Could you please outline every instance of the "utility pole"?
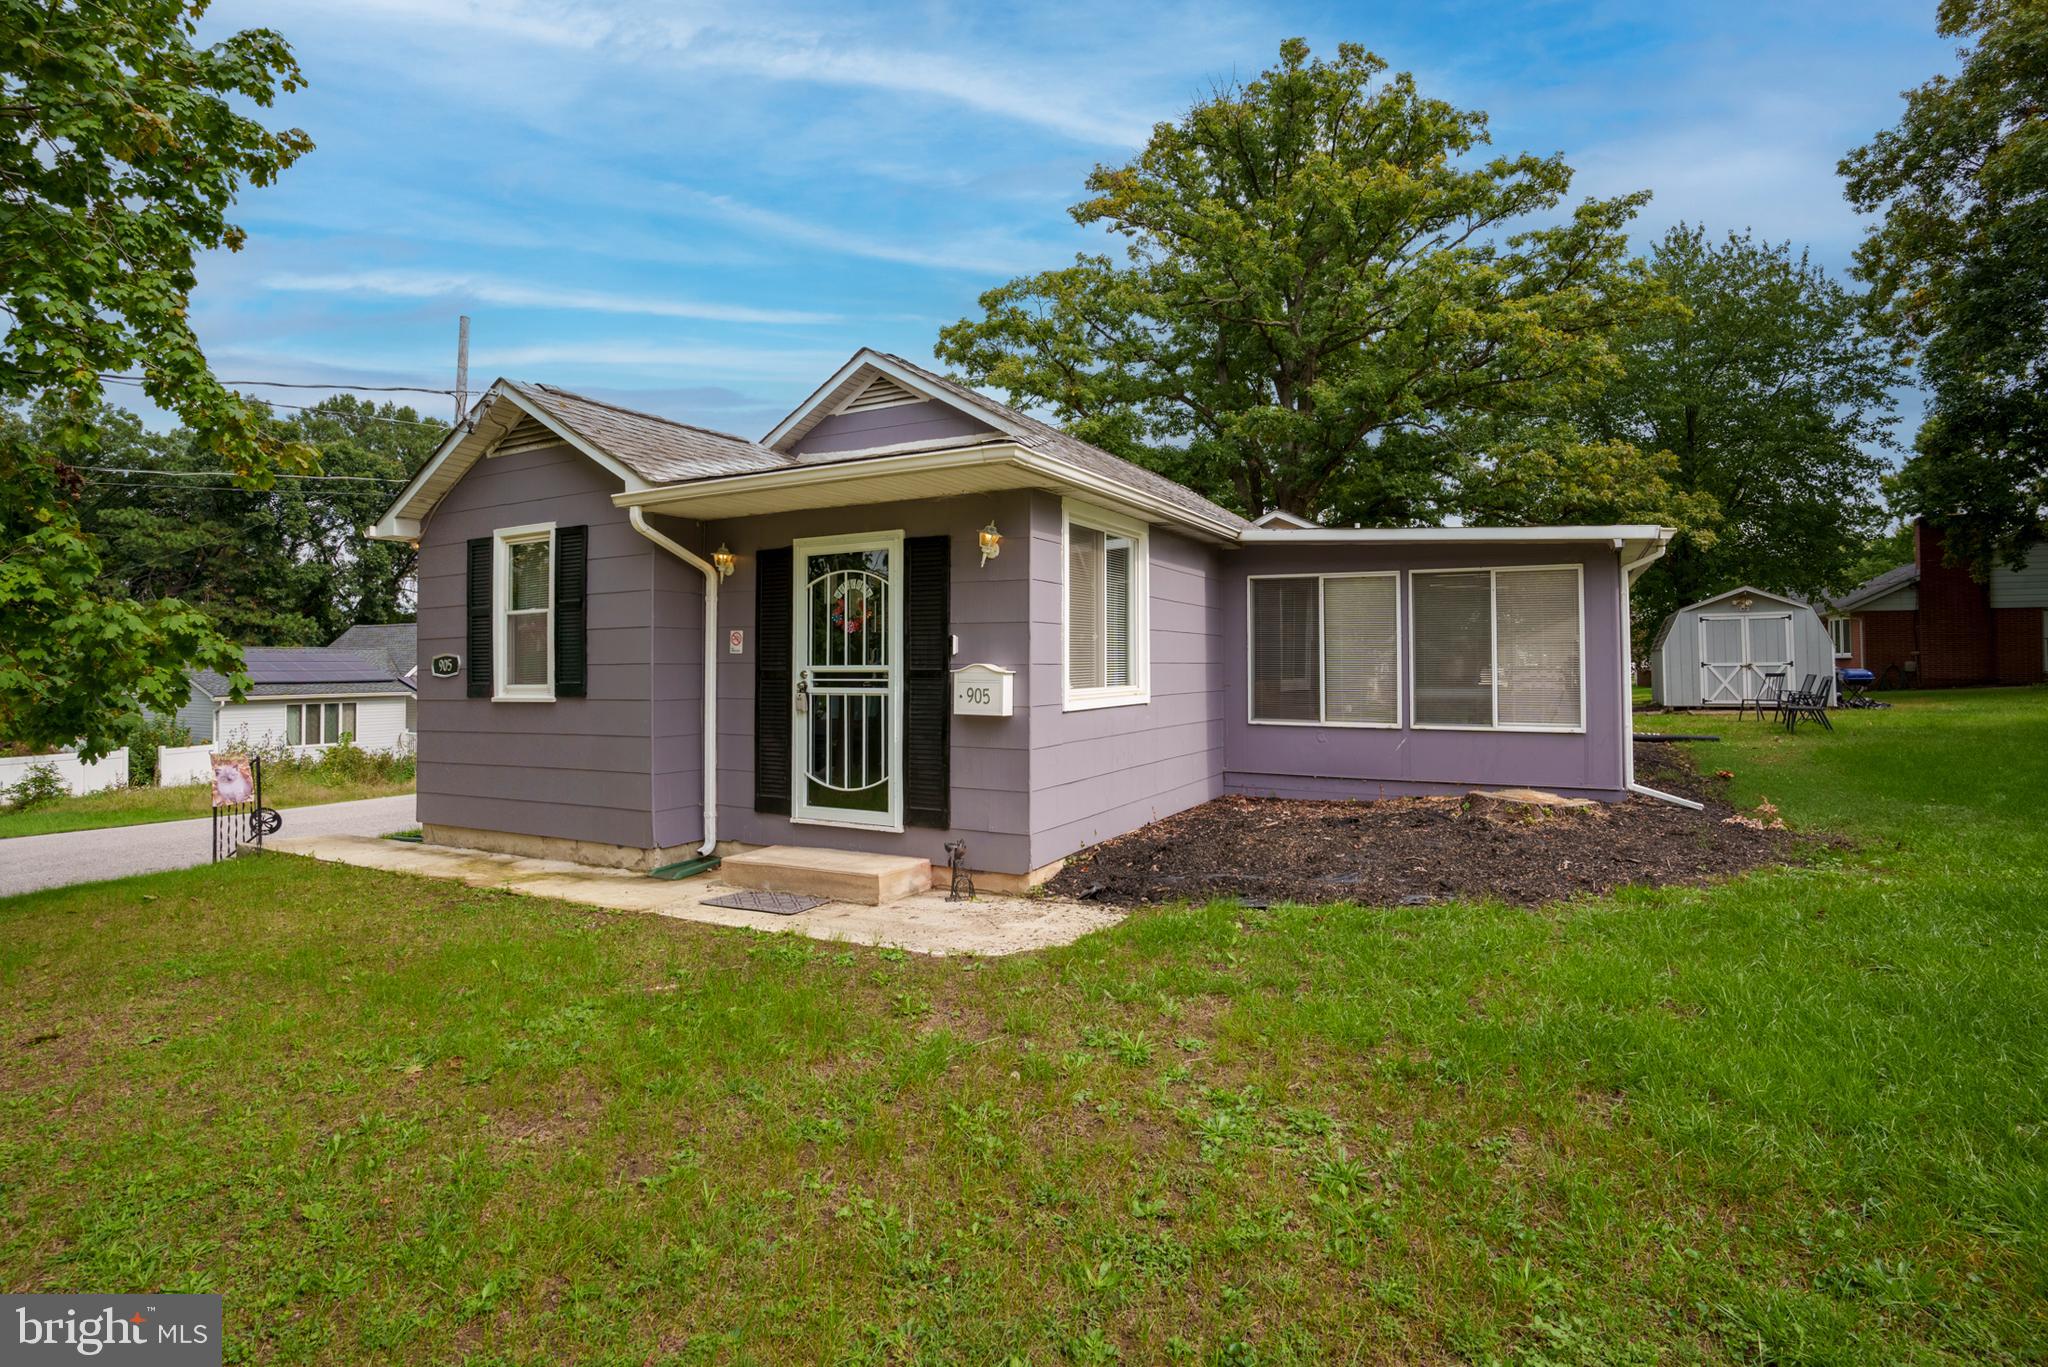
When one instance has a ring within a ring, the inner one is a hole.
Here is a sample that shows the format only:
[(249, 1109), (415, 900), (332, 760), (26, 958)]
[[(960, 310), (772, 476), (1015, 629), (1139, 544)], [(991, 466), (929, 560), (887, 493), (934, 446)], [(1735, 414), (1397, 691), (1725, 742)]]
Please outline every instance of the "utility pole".
[(454, 393), (455, 421), (459, 426), (466, 414), (467, 401), (470, 318), (463, 314), (459, 319), (458, 349)]

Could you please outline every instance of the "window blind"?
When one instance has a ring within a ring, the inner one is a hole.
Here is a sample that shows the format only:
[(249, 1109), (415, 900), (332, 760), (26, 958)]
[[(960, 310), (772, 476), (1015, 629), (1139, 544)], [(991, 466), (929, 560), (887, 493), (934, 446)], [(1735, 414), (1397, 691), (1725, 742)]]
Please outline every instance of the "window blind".
[(1487, 726), (1493, 725), (1492, 612), (1492, 577), (1489, 572), (1419, 572), (1412, 574), (1414, 678), (1415, 683), (1414, 716), (1418, 725)]
[(1318, 606), (1318, 582), (1314, 577), (1254, 579), (1251, 604), (1252, 716), (1255, 720), (1318, 721), (1322, 717), (1318, 657), (1321, 648)]
[(1068, 684), (1073, 690), (1105, 687), (1105, 536), (1101, 531), (1076, 524), (1068, 524)]
[(1104, 560), (1106, 581), (1105, 596), (1106, 623), (1105, 666), (1106, 684), (1111, 687), (1127, 687), (1132, 683), (1131, 654), (1131, 583), (1132, 549), (1128, 540), (1114, 539), (1107, 542)]
[(1503, 571), (1496, 574), (1498, 674), (1498, 724), (1505, 726), (1541, 726), (1574, 727), (1580, 725), (1581, 653), (1577, 571), (1568, 568)]
[(1398, 639), (1397, 580), (1392, 576), (1331, 576), (1322, 581), (1323, 686), (1325, 695), (1323, 721), (1390, 724), (1398, 722)]

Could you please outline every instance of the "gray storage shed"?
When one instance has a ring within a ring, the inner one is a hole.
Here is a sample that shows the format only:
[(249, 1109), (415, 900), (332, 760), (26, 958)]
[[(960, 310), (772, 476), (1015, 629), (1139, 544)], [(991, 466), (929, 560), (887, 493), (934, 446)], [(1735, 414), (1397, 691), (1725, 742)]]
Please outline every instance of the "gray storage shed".
[(1653, 702), (1660, 706), (1683, 707), (1739, 706), (1764, 694), (1767, 674), (1783, 673), (1788, 687), (1797, 687), (1807, 674), (1820, 675), (1833, 689), (1835, 660), (1833, 643), (1825, 624), (1809, 603), (1787, 595), (1744, 586), (1683, 607), (1666, 618), (1653, 641), (1651, 656)]

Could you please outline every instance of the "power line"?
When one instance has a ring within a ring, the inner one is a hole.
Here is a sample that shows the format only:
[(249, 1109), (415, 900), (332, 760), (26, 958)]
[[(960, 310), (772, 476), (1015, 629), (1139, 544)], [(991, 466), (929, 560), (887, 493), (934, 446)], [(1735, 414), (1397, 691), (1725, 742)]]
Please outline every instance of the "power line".
[[(260, 380), (237, 379), (217, 381), (225, 387), (267, 387), (317, 390), (321, 389), (375, 392), (414, 393), (441, 395), (452, 395), (458, 391), (453, 389), (421, 386), (352, 384), (335, 382), (289, 382)], [(99, 373), (99, 379), (141, 383), (143, 377), (111, 373)]]
[[(84, 466), (79, 468), (91, 473), (104, 473), (155, 477), (184, 478), (232, 476), (238, 472), (227, 470), (178, 470), (138, 467)], [(407, 477), (360, 476), (313, 474), (277, 473), (275, 479), (345, 482), (407, 483)]]
[[(425, 427), (444, 432), (450, 429), (450, 425), (436, 420), (399, 418), (371, 413), (357, 413), (346, 415), (332, 415), (342, 421), (366, 420), (394, 425)], [(262, 399), (270, 407), (305, 412), (318, 411), (316, 406), (292, 404), (274, 400)], [(109, 382), (141, 386), (141, 380), (117, 376), (101, 377)]]

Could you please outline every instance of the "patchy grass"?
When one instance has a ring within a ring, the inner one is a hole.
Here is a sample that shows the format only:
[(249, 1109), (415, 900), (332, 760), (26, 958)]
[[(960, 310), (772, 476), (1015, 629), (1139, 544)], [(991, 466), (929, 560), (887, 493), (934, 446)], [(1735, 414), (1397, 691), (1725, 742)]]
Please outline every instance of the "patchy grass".
[[(0, 838), (45, 834), (204, 817), (210, 813), (210, 787), (204, 784), (172, 787), (132, 787), (63, 799), (24, 811), (0, 810)], [(264, 796), (265, 806), (284, 808), (403, 794), (414, 791), (413, 778), (367, 777), (334, 781), (310, 768), (291, 771), (265, 769)]]
[(2048, 861), (2048, 692), (1926, 696), (1795, 736), (1731, 722), (1699, 762), (1733, 771), (1736, 798), (1856, 837), (1859, 849), (1713, 888), (1634, 892), (1528, 912), (1495, 905), (1252, 911), (1225, 904), (1149, 912), (1064, 950), (994, 962), (937, 960), (627, 916), (276, 856), (0, 902), (0, 1288), (216, 1290), (226, 1296), (229, 1360), (287, 1363), (1027, 1362), (2020, 1363), (2048, 1357), (2048, 994), (2040, 887)]

